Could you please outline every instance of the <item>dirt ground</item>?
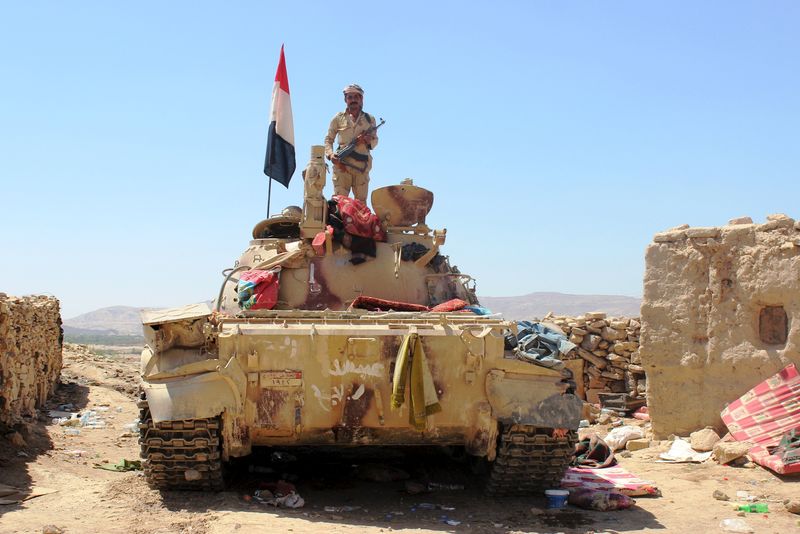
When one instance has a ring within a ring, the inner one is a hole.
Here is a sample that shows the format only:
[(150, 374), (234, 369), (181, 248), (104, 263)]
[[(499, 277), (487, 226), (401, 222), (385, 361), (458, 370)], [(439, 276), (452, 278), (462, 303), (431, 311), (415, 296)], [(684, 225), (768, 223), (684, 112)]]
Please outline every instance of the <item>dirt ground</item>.
[[(140, 471), (112, 472), (94, 468), (97, 463), (139, 459), (137, 437), (123, 428), (139, 417), (135, 402), (138, 354), (98, 349), (103, 357), (78, 346), (66, 346), (62, 382), (49, 407), (71, 402), (77, 410), (95, 410), (106, 428), (81, 428), (79, 435), (71, 435), (45, 414), (22, 434), (26, 444), (18, 448), (0, 437), (0, 483), (23, 489), (25, 494), (45, 493), (18, 504), (0, 506), (0, 533), (85, 532), (175, 533), (309, 532), (314, 533), (407, 531), (412, 532), (632, 532), (722, 532), (720, 521), (738, 517), (731, 502), (718, 501), (711, 495), (718, 489), (735, 499), (737, 491), (745, 491), (770, 504), (770, 513), (741, 516), (757, 533), (800, 532), (800, 516), (785, 511), (782, 501), (800, 495), (800, 478), (781, 478), (762, 468), (731, 468), (711, 461), (701, 464), (654, 463), (667, 444), (631, 453), (619, 462), (638, 477), (653, 481), (662, 492), (662, 497), (640, 497), (632, 509), (607, 512), (588, 511), (570, 506), (561, 511), (546, 510), (544, 497), (496, 499), (483, 495), (479, 481), (462, 462), (428, 449), (414, 454), (381, 453), (380, 457), (337, 457), (326, 454), (297, 454), (297, 461), (281, 462), (268, 451), (236, 463), (230, 472), (227, 491), (214, 494), (171, 492), (162, 494), (147, 487)], [(283, 476), (291, 479), (306, 502), (300, 509), (273, 508), (251, 498), (260, 485)], [(376, 482), (363, 479), (370, 468), (386, 474), (400, 468), (417, 480), (427, 480), (464, 489), (445, 489), (419, 495), (408, 495), (403, 481)], [(441, 505), (432, 509), (419, 503)], [(340, 510), (343, 506), (358, 508), (348, 511)]]

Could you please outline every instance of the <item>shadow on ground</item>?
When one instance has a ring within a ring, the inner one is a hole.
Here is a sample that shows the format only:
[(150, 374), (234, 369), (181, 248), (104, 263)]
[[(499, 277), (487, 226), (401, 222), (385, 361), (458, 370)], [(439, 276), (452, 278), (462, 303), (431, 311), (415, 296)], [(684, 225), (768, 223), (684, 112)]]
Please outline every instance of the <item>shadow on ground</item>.
[[(451, 531), (455, 528), (496, 532), (506, 530), (580, 532), (605, 530), (618, 531), (664, 528), (652, 514), (640, 508), (607, 512), (590, 511), (570, 506), (561, 510), (547, 510), (544, 496), (488, 497), (483, 490), (483, 478), (474, 474), (468, 463), (440, 449), (419, 448), (410, 450), (382, 449), (372, 450), (356, 449), (334, 452), (261, 450), (249, 457), (233, 464), (226, 476), (228, 491), (214, 494), (187, 492), (163, 492), (162, 503), (169, 510), (202, 513), (210, 511), (228, 511), (264, 513), (264, 524), (268, 524), (270, 517), (288, 517), (318, 523), (398, 529), (405, 528)], [(291, 481), (305, 501), (305, 507), (297, 509), (277, 508), (258, 501), (254, 496), (257, 490), (268, 487), (279, 480)], [(230, 528), (253, 527), (254, 516), (242, 514), (241, 525), (233, 515), (227, 517), (225, 526)], [(412, 496), (407, 488), (418, 489), (427, 487), (437, 488)]]
[[(34, 488), (28, 467), (41, 455), (48, 453), (54, 447), (47, 430), (48, 425), (54, 424), (47, 415), (49, 411), (61, 404), (71, 403), (77, 412), (87, 405), (89, 388), (76, 382), (66, 380), (56, 386), (56, 390), (45, 406), (39, 408), (38, 418), (26, 420), (7, 430), (4, 437), (0, 437), (0, 482), (4, 485), (12, 487), (20, 491), (4, 498), (23, 501), (16, 504), (0, 505), (0, 517), (6, 513), (24, 507), (24, 501), (29, 498), (35, 498), (35, 494), (43, 488)], [(20, 446), (12, 444), (9, 438), (13, 432), (18, 432), (24, 441), (24, 445)]]

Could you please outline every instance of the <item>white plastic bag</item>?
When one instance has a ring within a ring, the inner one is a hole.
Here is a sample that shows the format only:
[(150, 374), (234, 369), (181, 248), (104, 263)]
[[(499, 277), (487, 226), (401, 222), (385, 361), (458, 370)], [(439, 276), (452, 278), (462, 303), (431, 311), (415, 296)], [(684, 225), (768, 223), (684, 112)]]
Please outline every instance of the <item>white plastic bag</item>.
[(637, 439), (645, 437), (640, 427), (627, 425), (627, 426), (618, 427), (609, 432), (607, 436), (603, 438), (607, 445), (614, 451), (616, 451), (624, 448), (627, 442), (632, 439)]

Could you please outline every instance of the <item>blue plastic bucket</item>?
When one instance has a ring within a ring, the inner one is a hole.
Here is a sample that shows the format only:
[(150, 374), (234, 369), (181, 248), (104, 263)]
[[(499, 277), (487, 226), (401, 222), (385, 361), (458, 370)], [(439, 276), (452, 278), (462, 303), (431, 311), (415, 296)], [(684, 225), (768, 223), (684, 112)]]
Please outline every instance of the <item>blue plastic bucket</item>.
[(569, 494), (568, 490), (556, 489), (545, 490), (545, 494), (547, 499), (547, 508), (552, 509), (556, 509), (565, 508)]

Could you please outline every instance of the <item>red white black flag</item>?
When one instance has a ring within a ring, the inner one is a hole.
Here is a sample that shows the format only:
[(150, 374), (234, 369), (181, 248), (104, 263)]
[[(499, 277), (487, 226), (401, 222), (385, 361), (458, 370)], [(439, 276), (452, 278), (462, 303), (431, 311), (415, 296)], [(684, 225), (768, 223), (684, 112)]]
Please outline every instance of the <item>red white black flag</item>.
[(287, 72), (285, 63), (284, 49), (282, 45), (272, 95), (271, 114), (265, 160), (264, 173), (272, 179), (288, 187), (291, 178), (296, 168), (293, 121)]

